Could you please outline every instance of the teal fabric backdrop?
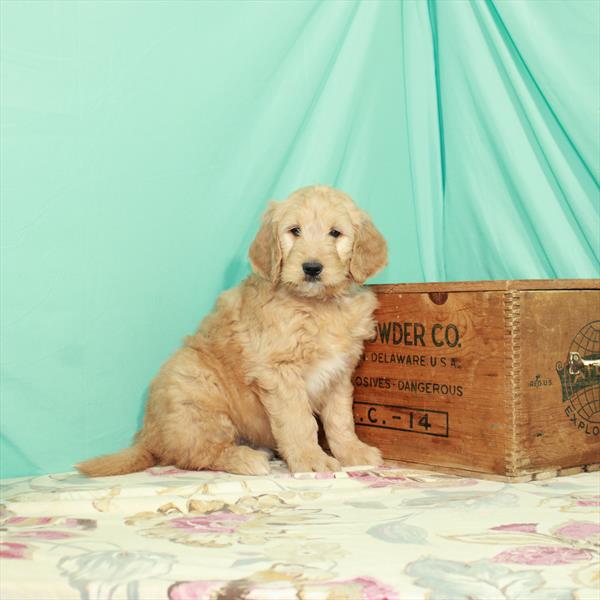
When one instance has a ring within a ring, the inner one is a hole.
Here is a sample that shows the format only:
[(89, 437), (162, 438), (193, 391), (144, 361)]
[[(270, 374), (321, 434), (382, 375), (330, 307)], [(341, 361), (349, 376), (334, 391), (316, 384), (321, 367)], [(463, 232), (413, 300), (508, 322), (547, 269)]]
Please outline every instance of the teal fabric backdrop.
[(348, 191), (370, 213), (390, 243), (390, 263), (378, 282), (514, 278), (595, 277), (599, 276), (600, 3), (594, 1), (497, 1), (311, 2), (77, 2), (2, 2), (1, 6), (1, 167), (2, 231), (1, 463), (3, 477), (68, 469), (75, 461), (127, 445), (141, 418), (148, 383), (160, 365), (210, 309), (218, 293), (248, 274), (246, 253), (266, 202), (312, 182), (328, 183)]

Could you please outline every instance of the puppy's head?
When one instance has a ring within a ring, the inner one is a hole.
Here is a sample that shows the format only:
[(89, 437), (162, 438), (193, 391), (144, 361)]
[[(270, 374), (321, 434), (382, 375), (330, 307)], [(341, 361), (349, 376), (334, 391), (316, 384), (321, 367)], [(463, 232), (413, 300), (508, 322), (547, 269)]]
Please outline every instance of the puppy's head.
[(361, 283), (387, 265), (387, 245), (367, 214), (356, 206), (349, 196), (340, 191), (324, 186), (313, 186), (298, 190), (283, 202), (272, 202), (263, 217), (262, 225), (250, 248), (249, 257), (254, 271), (275, 285), (284, 285), (294, 292), (304, 296), (328, 296), (341, 293), (354, 282)]

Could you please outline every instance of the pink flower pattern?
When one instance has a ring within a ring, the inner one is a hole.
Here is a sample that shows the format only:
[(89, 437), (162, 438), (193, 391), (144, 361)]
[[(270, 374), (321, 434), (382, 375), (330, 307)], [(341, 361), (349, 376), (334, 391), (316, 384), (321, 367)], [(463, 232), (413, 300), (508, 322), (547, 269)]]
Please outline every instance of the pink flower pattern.
[(32, 525), (39, 526), (43, 526), (52, 523), (55, 519), (48, 517), (39, 517), (35, 518), (23, 517), (10, 517), (5, 521), (5, 525), (12, 526), (18, 526), (26, 524), (32, 526)]
[(199, 581), (179, 582), (175, 583), (168, 589), (168, 596), (169, 600), (204, 600), (210, 598), (212, 592), (216, 591), (225, 586), (227, 582), (220, 580), (197, 580)]
[[(352, 598), (358, 600), (399, 600), (399, 595), (393, 587), (383, 583), (372, 577), (365, 576), (342, 580), (334, 580), (319, 582), (307, 582), (291, 580), (272, 570), (269, 575), (269, 582), (279, 582), (284, 590), (291, 593), (281, 594), (287, 597), (292, 593), (296, 597), (321, 597), (325, 591), (327, 598)], [(254, 579), (250, 577), (235, 581), (202, 580), (176, 583), (169, 588), (168, 595), (169, 600), (208, 600), (214, 596), (221, 597), (229, 597), (226, 588), (230, 587), (237, 594), (244, 593), (243, 597), (262, 597), (261, 591), (265, 583), (261, 578)], [(264, 596), (275, 598), (275, 590), (270, 588)]]
[(13, 533), (13, 537), (21, 539), (26, 538), (46, 540), (60, 540), (70, 538), (75, 534), (68, 532), (52, 530), (39, 530), (19, 531)]
[(600, 524), (588, 521), (573, 521), (555, 530), (555, 534), (562, 537), (574, 540), (586, 540), (594, 537), (600, 535)]
[(531, 565), (558, 565), (587, 560), (592, 559), (592, 555), (588, 550), (570, 548), (558, 546), (545, 546), (537, 545), (510, 549), (494, 556), (493, 561), (501, 563), (511, 563)]
[(29, 547), (25, 544), (21, 543), (9, 542), (0, 542), (0, 558), (9, 559), (20, 559), (31, 558), (28, 554)]
[(501, 525), (494, 527), (492, 527), (491, 530), (500, 531), (518, 531), (523, 532), (536, 533), (537, 523), (515, 523), (511, 524)]
[(222, 511), (193, 517), (181, 517), (170, 520), (170, 525), (175, 528), (182, 529), (189, 533), (235, 533), (240, 523), (247, 521), (252, 517), (249, 515), (243, 515)]
[[(362, 600), (399, 600), (399, 596), (394, 588), (379, 581), (374, 578), (362, 576), (347, 581), (347, 582), (357, 584), (362, 587)], [(335, 592), (333, 595), (335, 598)]]
[[(440, 487), (440, 480), (424, 480), (418, 477), (405, 475), (398, 469), (381, 467), (376, 470), (352, 471), (347, 472), (348, 477), (364, 483), (367, 487), (372, 488), (403, 487), (401, 488), (419, 488)], [(453, 477), (449, 476), (443, 479), (444, 487), (459, 487), (477, 485), (477, 480), (473, 479)]]
[[(42, 542), (56, 542), (68, 540), (80, 535), (82, 530), (92, 530), (96, 528), (96, 520), (88, 519), (53, 517), (33, 517), (11, 516), (5, 510), (2, 525), (6, 535), (11, 540), (0, 543), (0, 556), (4, 558), (31, 558), (33, 547), (24, 544), (20, 540), (34, 540)], [(69, 529), (77, 531), (67, 531), (63, 529)]]
[(372, 488), (379, 488), (393, 486), (399, 484), (404, 483), (409, 480), (405, 477), (400, 475), (396, 476), (386, 476), (374, 474), (368, 471), (352, 471), (347, 473), (349, 477), (358, 479)]
[(577, 506), (585, 506), (596, 507), (600, 507), (600, 500), (580, 500), (576, 502)]

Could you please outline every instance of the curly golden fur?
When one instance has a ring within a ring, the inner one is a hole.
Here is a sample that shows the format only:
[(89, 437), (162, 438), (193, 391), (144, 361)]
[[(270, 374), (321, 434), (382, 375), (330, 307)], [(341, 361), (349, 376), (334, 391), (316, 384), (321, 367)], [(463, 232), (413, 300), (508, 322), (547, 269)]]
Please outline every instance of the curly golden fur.
[[(243, 474), (266, 474), (269, 470), (269, 454), (257, 448), (273, 448), (284, 458), (292, 472), (339, 470), (340, 465), (380, 465), (380, 451), (361, 442), (355, 434), (352, 411), (353, 391), (351, 376), (362, 351), (364, 340), (372, 336), (376, 296), (361, 284), (387, 264), (387, 245), (365, 212), (359, 209), (345, 193), (321, 185), (299, 189), (284, 201), (270, 203), (248, 255), (254, 272), (238, 286), (220, 295), (213, 312), (204, 319), (196, 333), (164, 364), (151, 386), (144, 421), (132, 447), (115, 454), (92, 459), (76, 466), (81, 472), (91, 476), (125, 474), (159, 464), (189, 469), (211, 469)], [(320, 417), (333, 457), (325, 453), (318, 444), (315, 414)]]

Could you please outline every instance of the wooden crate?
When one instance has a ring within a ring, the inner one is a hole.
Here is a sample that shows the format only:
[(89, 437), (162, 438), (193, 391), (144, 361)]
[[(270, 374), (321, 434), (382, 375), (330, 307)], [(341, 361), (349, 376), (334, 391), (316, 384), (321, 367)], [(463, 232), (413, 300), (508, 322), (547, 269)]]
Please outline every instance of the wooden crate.
[(385, 458), (437, 470), (519, 481), (596, 468), (600, 460), (600, 280), (542, 280), (383, 285), (372, 286), (379, 296), (376, 337), (365, 344), (364, 354), (353, 376), (355, 391), (354, 415), (358, 437), (380, 448)]

